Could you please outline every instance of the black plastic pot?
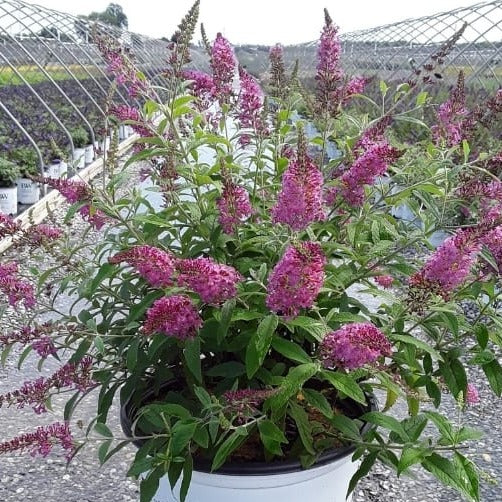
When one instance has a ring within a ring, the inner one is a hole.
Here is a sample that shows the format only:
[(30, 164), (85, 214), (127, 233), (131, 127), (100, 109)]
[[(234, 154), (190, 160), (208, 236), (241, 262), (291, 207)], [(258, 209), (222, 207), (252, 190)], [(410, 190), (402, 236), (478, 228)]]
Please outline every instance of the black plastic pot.
[[(252, 475), (257, 476), (261, 475), (284, 474), (304, 470), (299, 460), (283, 460), (285, 461), (263, 462), (246, 462), (238, 461), (226, 463), (215, 472), (222, 475)], [(352, 454), (355, 450), (355, 445), (349, 445), (341, 447), (327, 450), (320, 454), (312, 467), (319, 467), (332, 463), (338, 459)], [(136, 409), (132, 404), (130, 399), (121, 406), (120, 417), (122, 429), (127, 437), (132, 437), (132, 426), (136, 413)], [(361, 415), (367, 412), (378, 410), (378, 405), (376, 397), (373, 394), (367, 395), (368, 405), (365, 407), (357, 403), (353, 403), (353, 407), (359, 409)], [(204, 459), (194, 458), (194, 470), (207, 473), (211, 472), (211, 463)], [(155, 402), (155, 395), (154, 391), (149, 391), (144, 394), (143, 403)], [(375, 426), (366, 422), (361, 429), (362, 435)], [(132, 441), (139, 448), (147, 441), (140, 439)], [(167, 390), (171, 384), (166, 384), (162, 390)]]

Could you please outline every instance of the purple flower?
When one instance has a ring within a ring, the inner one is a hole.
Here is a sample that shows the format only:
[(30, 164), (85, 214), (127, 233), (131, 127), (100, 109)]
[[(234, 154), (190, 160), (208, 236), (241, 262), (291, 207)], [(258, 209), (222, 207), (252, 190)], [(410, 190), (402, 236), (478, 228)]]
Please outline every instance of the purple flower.
[[(237, 111), (238, 117), (241, 127), (254, 129), (257, 134), (265, 133), (267, 129), (263, 122), (261, 114), (263, 107), (263, 92), (255, 79), (244, 70), (240, 68), (239, 72), (240, 78), (240, 91), (238, 101), (238, 107)], [(241, 143), (246, 144), (249, 142), (248, 135), (241, 136)]]
[(468, 136), (469, 122), (466, 117), (469, 113), (465, 105), (464, 76), (462, 70), (459, 74), (456, 88), (451, 93), (449, 99), (440, 105), (437, 114), (438, 124), (431, 128), (435, 143), (439, 145), (444, 140), (447, 146), (451, 147), (461, 143), (462, 140)]
[(479, 232), (475, 229), (464, 229), (459, 231), (453, 236), (449, 238), (438, 248), (428, 260), (422, 270), (410, 279), (412, 284), (420, 277), (424, 279), (430, 283), (439, 285), (443, 293), (447, 294), (464, 282), (472, 267), (480, 250), (481, 246), (479, 239)]
[(288, 224), (295, 231), (304, 230), (311, 223), (317, 221), (323, 221), (326, 217), (323, 205), (323, 177), (320, 171), (307, 154), (303, 145), (303, 140), (300, 140), (297, 157), (290, 162), (282, 178), (282, 184), (277, 203), (272, 210), (272, 222)]
[(51, 355), (55, 355), (57, 352), (53, 341), (50, 337), (44, 336), (34, 341), (31, 345), (33, 349), (37, 352), (40, 357), (44, 359)]
[(379, 275), (374, 278), (375, 282), (380, 286), (384, 288), (390, 288), (394, 282), (394, 278), (392, 276), (388, 275)]
[(324, 367), (331, 368), (337, 367), (349, 370), (359, 368), (365, 365), (373, 363), (380, 357), (385, 356), (390, 356), (392, 352), (390, 343), (385, 334), (370, 322), (354, 323), (345, 325), (325, 336), (320, 345), (320, 357)]
[(18, 277), (18, 266), (16, 262), (12, 262), (4, 265), (0, 264), (0, 291), (4, 293), (8, 298), (9, 304), (14, 307), (18, 306), (19, 304), (23, 303), (25, 308), (33, 308), (36, 304), (34, 289), (32, 285)]
[(498, 226), (485, 234), (482, 238), (481, 242), (488, 250), (494, 259), (498, 269), (497, 271), (499, 275), (502, 275), (502, 226)]
[(198, 330), (202, 325), (202, 320), (195, 306), (189, 297), (182, 295), (174, 295), (156, 300), (148, 310), (143, 328), (144, 334), (149, 335), (157, 333), (161, 333), (182, 340), (195, 337)]
[(71, 204), (88, 201), (92, 199), (92, 191), (90, 186), (84, 182), (71, 180), (47, 178), (39, 177), (41, 178), (34, 178), (36, 180), (46, 184), (50, 187), (57, 190)]
[(251, 215), (253, 211), (250, 202), (248, 192), (242, 187), (236, 185), (231, 181), (225, 181), (222, 195), (216, 202), (219, 212), (218, 220), (224, 232), (230, 235), (235, 234), (239, 224), (245, 219)]
[(115, 105), (110, 108), (110, 113), (115, 116), (118, 120), (122, 121), (132, 121), (131, 127), (139, 136), (144, 137), (151, 137), (152, 133), (148, 126), (151, 125), (146, 123), (137, 108), (126, 105)]
[(296, 317), (302, 308), (311, 308), (323, 284), (325, 276), (324, 269), (326, 259), (319, 244), (308, 241), (289, 246), (284, 255), (271, 272), (268, 282), (266, 304), (269, 309), (288, 318)]
[(21, 225), (17, 222), (10, 216), (2, 213), (0, 213), (0, 238), (13, 235), (21, 230)]
[(480, 400), (479, 395), (479, 393), (477, 389), (473, 384), (469, 383), (467, 385), (466, 396), (465, 400), (467, 405), (473, 405), (478, 404)]
[(237, 422), (241, 424), (245, 423), (247, 417), (251, 417), (259, 411), (259, 407), (263, 402), (266, 399), (271, 396), (274, 392), (273, 390), (263, 389), (239, 389), (241, 390), (230, 391), (226, 391), (222, 396), (227, 405), (227, 411), (236, 417)]
[(377, 176), (383, 175), (386, 171), (389, 165), (399, 157), (399, 151), (395, 148), (391, 146), (385, 141), (381, 141), (367, 146), (364, 152), (359, 155), (347, 171), (344, 172), (340, 179), (342, 184), (341, 190), (341, 194), (348, 204), (354, 207), (358, 207), (362, 205), (364, 201), (364, 186), (373, 184)]
[(66, 452), (67, 459), (72, 458), (74, 451), (73, 439), (68, 422), (62, 423), (58, 422), (50, 425), (38, 427), (35, 432), (22, 434), (6, 442), (0, 443), (0, 454), (11, 453), (17, 451), (23, 451), (27, 449), (31, 450), (31, 454), (34, 456), (38, 454), (45, 458), (51, 451), (55, 443), (59, 443)]
[(63, 233), (61, 229), (45, 224), (40, 224), (28, 228), (25, 232), (25, 237), (30, 245), (38, 246), (41, 245), (52, 245), (54, 241), (62, 237)]
[(196, 292), (204, 303), (215, 305), (220, 304), (231, 298), (235, 297), (237, 293), (236, 286), (239, 281), (242, 280), (242, 276), (232, 267), (214, 262), (209, 258), (197, 258), (195, 259), (186, 259), (178, 260), (176, 264), (176, 268), (178, 272), (177, 281), (178, 285), (186, 287)]
[(214, 96), (216, 92), (214, 80), (212, 76), (204, 72), (196, 70), (185, 70), (183, 73), (183, 78), (191, 81), (189, 88), (198, 99), (198, 108), (202, 111), (207, 110), (214, 100)]
[(232, 94), (232, 85), (237, 66), (237, 61), (233, 50), (229, 42), (223, 37), (221, 33), (218, 33), (215, 40), (212, 48), (211, 61), (211, 65), (213, 73), (214, 89), (215, 96), (221, 103), (228, 102), (229, 98)]
[(109, 219), (104, 212), (90, 204), (87, 204), (79, 209), (79, 213), (83, 219), (87, 221), (91, 225), (98, 230), (99, 230), (106, 224)]
[(82, 359), (79, 363), (67, 363), (51, 376), (47, 378), (41, 377), (33, 381), (27, 381), (19, 389), (0, 396), (0, 408), (4, 403), (10, 406), (15, 404), (19, 408), (23, 408), (26, 404), (31, 405), (34, 410), (37, 414), (43, 413), (47, 411), (46, 403), (52, 390), (58, 390), (64, 388), (74, 388), (84, 393), (95, 385), (91, 375), (92, 367), (92, 359), (87, 356)]
[(172, 285), (176, 259), (172, 254), (152, 246), (145, 245), (141, 246), (136, 246), (128, 250), (120, 252), (107, 260), (112, 264), (117, 264), (125, 261), (131, 266), (136, 269), (141, 276), (152, 286), (158, 288), (162, 288)]

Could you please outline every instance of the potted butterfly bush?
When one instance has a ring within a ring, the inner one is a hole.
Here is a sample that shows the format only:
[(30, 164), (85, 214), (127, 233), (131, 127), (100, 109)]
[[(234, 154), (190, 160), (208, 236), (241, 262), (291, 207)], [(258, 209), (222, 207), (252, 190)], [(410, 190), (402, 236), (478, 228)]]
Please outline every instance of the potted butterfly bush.
[[(190, 42), (197, 26), (198, 1), (183, 20), (167, 54), (166, 87), (152, 86), (117, 41), (101, 38), (95, 41), (115, 78), (143, 108), (111, 105), (109, 121), (129, 124), (137, 135), (133, 154), (120, 171), (109, 160), (108, 183), (100, 186), (73, 180), (43, 179), (71, 203), (66, 221), (82, 218), (101, 233), (100, 238), (71, 240), (71, 230), (45, 225), (22, 230), (15, 221), (2, 215), (0, 234), (55, 258), (52, 266), (23, 272), (15, 261), (0, 264), (0, 290), (17, 327), (0, 337), (5, 359), (13, 346), (23, 345), (44, 360), (55, 356), (60, 367), (50, 377), (42, 377), (0, 396), (0, 406), (32, 407), (36, 413), (46, 413), (53, 393), (68, 396), (61, 420), (0, 443), (0, 454), (23, 450), (45, 456), (59, 444), (70, 460), (88, 441), (101, 441), (98, 456), (102, 464), (132, 441), (139, 449), (127, 475), (140, 478), (141, 501), (269, 501), (284, 497), (296, 502), (314, 494), (318, 502), (344, 501), (377, 461), (395, 468), (399, 476), (419, 465), (472, 500), (479, 500), (479, 476), (468, 449), (481, 433), (442, 414), (441, 400), (452, 399), (460, 412), (480, 399), (468, 376), (473, 367), (483, 372), (497, 397), (502, 393), (502, 369), (496, 357), (500, 321), (494, 306), (501, 256), (500, 155), (472, 144), (480, 127), (486, 132), (501, 107), (501, 92), (475, 110), (464, 112), (455, 93), (438, 109), (419, 93), (427, 68), (404, 86), (388, 89), (388, 107), (374, 103), (373, 113), (362, 115), (350, 108), (364, 93), (364, 78), (344, 76), (338, 30), (327, 13), (319, 44), (315, 94), (310, 96), (298, 80), (297, 71), (286, 72), (281, 45), (271, 48), (267, 97), (254, 77), (238, 66), (232, 47), (220, 33), (211, 44), (202, 30), (211, 72), (190, 70)], [(441, 226), (436, 216), (446, 205), (470, 216), (436, 251), (430, 248), (427, 237)], [(418, 159), (406, 158), (407, 142), (391, 143), (393, 126), (412, 117), (427, 137), (413, 148)], [(414, 172), (424, 165), (423, 177), (397, 193), (377, 193), (376, 178)], [(413, 197), (425, 201), (427, 211), (416, 210), (423, 226), (394, 218), (391, 210)], [(91, 392), (96, 396), (95, 416), (80, 431), (74, 427), (82, 398)], [(154, 206), (149, 191), (121, 187), (139, 168), (163, 202)], [(305, 135), (305, 121), (291, 119), (301, 106), (316, 122), (320, 135), (310, 138)], [(123, 435), (113, 434), (110, 425), (118, 419), (108, 413), (114, 400), (120, 401)], [(469, 322), (459, 304), (467, 299), (479, 307), (481, 315)], [(53, 310), (60, 294), (75, 300), (68, 313)], [(413, 116), (429, 106), (435, 110), (434, 123), (426, 124)], [(327, 158), (328, 140), (335, 142), (340, 156)], [(399, 403), (408, 410), (403, 419), (394, 412)], [(410, 260), (411, 249), (423, 252)], [(408, 100), (410, 108), (395, 106)]]
[(18, 210), (17, 205), (17, 191), (16, 182), (19, 176), (19, 170), (16, 164), (8, 159), (7, 157), (0, 155), (0, 213), (8, 215), (16, 215)]
[(32, 148), (26, 147), (21, 147), (13, 150), (10, 155), (10, 159), (18, 166), (19, 172), (19, 177), (16, 182), (17, 184), (17, 198), (19, 203), (24, 204), (33, 204), (39, 201), (40, 193), (40, 184), (32, 179), (32, 176), (36, 176), (40, 173), (39, 160), (36, 153)]

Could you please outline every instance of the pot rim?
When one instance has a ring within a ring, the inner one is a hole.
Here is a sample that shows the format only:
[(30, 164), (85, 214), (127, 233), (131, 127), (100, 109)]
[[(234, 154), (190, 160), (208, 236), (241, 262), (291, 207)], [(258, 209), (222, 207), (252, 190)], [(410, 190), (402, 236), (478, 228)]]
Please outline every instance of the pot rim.
[[(267, 462), (229, 462), (224, 464), (215, 471), (211, 471), (211, 462), (205, 459), (193, 458), (194, 471), (211, 474), (235, 476), (241, 475), (254, 476), (274, 475), (291, 473), (306, 470), (302, 466), (299, 460), (290, 460)], [(348, 445), (324, 451), (319, 455), (317, 459), (308, 469), (313, 469), (317, 467), (321, 467), (334, 462), (350, 455), (357, 449), (353, 443)], [(131, 403), (131, 397), (129, 397), (125, 403), (120, 407), (120, 419), (122, 430), (126, 436), (132, 437), (132, 422), (131, 417), (133, 410)], [(378, 410), (378, 402), (375, 394), (366, 394), (368, 403), (365, 408), (365, 412)], [(360, 430), (361, 434), (368, 432), (374, 425), (366, 421)], [(131, 442), (138, 448), (145, 444), (145, 440), (137, 439)], [(154, 392), (150, 391), (144, 394), (145, 398)]]

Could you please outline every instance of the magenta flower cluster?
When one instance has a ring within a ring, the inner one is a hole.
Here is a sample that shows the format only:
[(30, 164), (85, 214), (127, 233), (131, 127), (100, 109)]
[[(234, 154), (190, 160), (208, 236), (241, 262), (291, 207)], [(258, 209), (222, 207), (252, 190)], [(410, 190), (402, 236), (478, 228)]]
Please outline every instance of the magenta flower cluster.
[(182, 75), (187, 80), (191, 81), (189, 87), (192, 92), (198, 99), (197, 104), (199, 110), (203, 111), (207, 110), (213, 101), (215, 93), (215, 83), (212, 76), (204, 72), (197, 70), (185, 70)]
[(221, 33), (218, 33), (214, 42), (211, 55), (211, 67), (213, 72), (214, 90), (214, 95), (221, 103), (229, 101), (233, 91), (232, 86), (237, 67), (237, 61), (232, 47), (228, 41), (223, 37)]
[(468, 383), (467, 386), (466, 392), (466, 396), (465, 400), (467, 405), (473, 405), (478, 404), (480, 400), (479, 393), (477, 389), (472, 383)]
[(435, 143), (439, 145), (443, 140), (449, 148), (450, 147), (457, 145), (468, 136), (468, 132), (470, 128), (470, 122), (465, 118), (469, 115), (469, 111), (465, 105), (464, 78), (461, 71), (458, 78), (457, 85), (450, 94), (449, 99), (440, 105), (437, 112), (438, 123), (431, 128)]
[(65, 450), (68, 461), (74, 455), (74, 449), (73, 438), (68, 423), (61, 423), (58, 422), (45, 426), (38, 427), (35, 432), (27, 433), (21, 435), (8, 441), (0, 443), (0, 454), (16, 452), (17, 451), (31, 450), (33, 456), (38, 454), (45, 458), (52, 450), (54, 444), (59, 444)]
[(365, 322), (361, 323), (354, 323), (345, 325), (325, 336), (320, 345), (320, 358), (324, 366), (328, 368), (339, 368), (351, 370), (359, 368), (365, 365), (374, 363), (377, 359), (383, 356), (390, 356), (392, 352), (391, 345), (385, 334), (370, 322)]
[[(257, 81), (243, 69), (239, 69), (240, 81), (240, 92), (238, 98), (238, 105), (237, 114), (241, 128), (253, 128), (257, 134), (266, 134), (267, 128), (262, 118), (263, 104), (263, 92)], [(249, 136), (245, 134), (240, 139), (241, 144), (245, 144), (249, 143)]]
[(390, 164), (396, 160), (399, 155), (399, 151), (395, 148), (389, 145), (384, 139), (367, 145), (362, 152), (358, 154), (355, 160), (348, 170), (343, 173), (341, 177), (342, 186), (341, 189), (341, 195), (347, 203), (354, 207), (358, 207), (362, 205), (364, 201), (365, 195), (364, 189), (365, 185), (372, 185), (375, 181), (376, 177), (384, 174), (387, 170)]
[(226, 265), (217, 263), (210, 259), (211, 258), (184, 259), (176, 261), (177, 279), (178, 285), (186, 287), (197, 293), (203, 302), (212, 305), (218, 305), (231, 298), (235, 297), (237, 293), (236, 284), (243, 278), (234, 268)]
[(236, 185), (231, 181), (225, 181), (222, 195), (216, 202), (219, 212), (218, 220), (224, 232), (230, 235), (235, 234), (240, 223), (251, 215), (253, 211), (247, 190), (242, 187)]
[(190, 298), (184, 295), (175, 295), (157, 299), (147, 311), (146, 320), (143, 326), (143, 333), (149, 335), (160, 333), (182, 340), (194, 338), (198, 330), (202, 325), (202, 320), (195, 306), (192, 302)]
[(481, 246), (477, 229), (464, 229), (459, 231), (453, 236), (449, 238), (433, 253), (417, 276), (412, 277), (411, 282), (413, 285), (417, 279), (422, 278), (431, 283), (439, 285), (442, 291), (446, 294), (453, 290), (464, 282), (477, 258)]
[(335, 116), (338, 114), (340, 105), (348, 101), (351, 96), (362, 92), (366, 84), (366, 79), (359, 76), (355, 76), (347, 82), (340, 62), (341, 50), (341, 45), (340, 38), (338, 34), (338, 27), (334, 25), (329, 15), (325, 12), (326, 21), (321, 34), (318, 50), (318, 58), (316, 78), (316, 95), (318, 108), (321, 113), (327, 113), (331, 116)]
[(116, 264), (126, 262), (135, 269), (153, 287), (161, 288), (169, 286), (173, 284), (173, 277), (175, 270), (175, 258), (172, 254), (155, 247), (146, 245), (136, 246), (127, 250), (118, 253), (108, 259), (109, 263)]
[(379, 275), (374, 278), (375, 282), (380, 286), (387, 289), (391, 287), (394, 281), (393, 277), (389, 275)]
[(0, 292), (6, 295), (11, 306), (16, 307), (21, 304), (23, 304), (25, 308), (33, 308), (36, 304), (34, 288), (30, 283), (20, 278), (18, 274), (18, 266), (16, 262), (11, 262), (4, 265), (0, 263)]
[(283, 256), (273, 269), (268, 280), (266, 303), (267, 307), (274, 312), (287, 318), (295, 318), (302, 308), (311, 308), (324, 282), (325, 276), (324, 267), (326, 263), (326, 259), (322, 251), (320, 244), (307, 241), (288, 246)]
[(27, 381), (19, 389), (0, 396), (0, 408), (5, 404), (9, 406), (15, 405), (19, 408), (23, 408), (27, 404), (32, 406), (33, 410), (38, 414), (43, 413), (47, 411), (47, 401), (50, 395), (51, 390), (58, 390), (64, 388), (72, 388), (84, 393), (96, 384), (92, 379), (92, 361), (91, 357), (87, 356), (77, 363), (67, 363), (51, 376), (47, 378), (41, 377), (33, 381)]
[(277, 223), (283, 223), (289, 225), (293, 230), (298, 231), (304, 230), (311, 223), (325, 220), (326, 216), (323, 203), (323, 177), (321, 172), (306, 153), (297, 155), (295, 159), (290, 162), (282, 178), (282, 185), (276, 205), (272, 209), (272, 222)]
[(132, 121), (131, 127), (139, 136), (144, 137), (148, 137), (152, 136), (152, 133), (145, 122), (138, 109), (127, 105), (115, 105), (110, 108), (110, 113), (116, 117), (120, 121)]

